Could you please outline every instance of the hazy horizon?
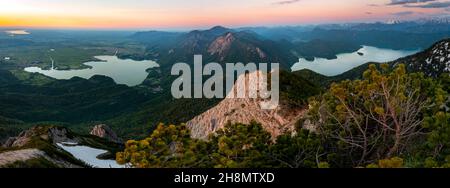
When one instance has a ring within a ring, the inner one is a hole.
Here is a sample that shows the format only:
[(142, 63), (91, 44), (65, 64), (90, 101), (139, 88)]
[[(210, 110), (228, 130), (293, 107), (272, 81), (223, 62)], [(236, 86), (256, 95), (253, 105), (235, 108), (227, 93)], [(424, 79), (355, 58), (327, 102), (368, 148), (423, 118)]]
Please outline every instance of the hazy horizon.
[[(155, 31), (178, 32), (187, 32), (195, 30), (207, 30), (218, 26), (223, 27), (230, 29), (256, 28), (272, 28), (295, 27), (311, 27), (328, 25), (341, 24), (343, 25), (348, 24), (367, 24), (382, 23), (386, 23), (391, 20), (376, 20), (372, 21), (338, 22), (315, 23), (303, 24), (297, 24), (275, 25), (253, 25), (231, 26), (227, 26), (222, 24), (210, 25), (212, 26), (189, 27), (177, 28), (179, 27), (157, 28), (148, 27), (146, 28), (122, 28), (118, 27), (108, 28), (82, 27), (41, 27), (19, 26), (0, 26), (0, 30), (25, 30), (29, 31), (36, 30), (50, 30), (73, 31), (99, 31), (122, 32), (128, 32), (151, 31)], [(405, 20), (399, 19), (399, 21), (417, 21), (417, 20), (430, 18), (431, 19), (436, 19), (440, 17), (419, 17), (416, 19)], [(450, 20), (450, 14), (448, 17)]]
[(150, 29), (159, 30), (182, 30), (210, 28), (216, 25), (233, 28), (261, 26), (290, 26), (312, 24), (385, 21), (390, 19), (409, 20), (423, 17), (446, 16), (450, 15), (450, 0), (444, 0), (303, 0), (234, 0), (222, 1), (194, 0), (190, 1), (176, 0), (157, 1), (131, 0), (126, 1), (122, 0), (42, 0), (38, 1), (26, 0), (1, 0), (0, 5), (0, 27), (54, 28), (85, 29), (93, 29), (146, 30)]

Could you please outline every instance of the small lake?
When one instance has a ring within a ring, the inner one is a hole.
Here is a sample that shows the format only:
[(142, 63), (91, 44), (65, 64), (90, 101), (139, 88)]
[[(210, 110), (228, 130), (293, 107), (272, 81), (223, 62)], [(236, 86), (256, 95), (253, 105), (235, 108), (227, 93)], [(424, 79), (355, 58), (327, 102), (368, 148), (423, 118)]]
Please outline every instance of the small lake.
[(76, 158), (96, 168), (125, 168), (125, 165), (120, 165), (114, 160), (102, 160), (97, 158), (98, 155), (108, 152), (105, 150), (103, 150), (89, 147), (85, 146), (68, 146), (61, 143), (57, 143), (58, 146), (71, 154)]
[(7, 34), (12, 35), (29, 35), (30, 33), (28, 31), (24, 30), (8, 30), (10, 31), (5, 31)]
[(305, 59), (301, 58), (298, 63), (294, 64), (292, 67), (292, 71), (296, 71), (304, 69), (309, 69), (318, 73), (328, 76), (333, 76), (338, 75), (352, 69), (353, 68), (368, 62), (378, 62), (380, 63), (392, 61), (403, 57), (417, 53), (420, 50), (413, 50), (409, 51), (405, 50), (397, 50), (385, 49), (368, 46), (362, 46), (364, 47), (357, 51), (358, 52), (338, 54), (336, 59), (330, 60), (322, 58), (317, 58), (313, 61), (308, 61)]
[[(77, 70), (58, 70), (56, 69), (44, 70), (38, 67), (29, 67), (25, 68), (25, 71), (33, 73), (40, 73), (56, 79), (70, 79), (74, 77), (79, 77), (83, 78), (88, 79), (95, 75), (100, 75), (107, 76), (111, 78), (118, 84), (124, 84), (130, 86), (135, 86), (141, 84), (145, 80), (148, 75), (146, 71), (147, 69), (160, 66), (154, 61), (148, 60), (141, 61), (137, 61), (129, 59), (120, 59), (115, 56), (94, 56), (101, 61), (86, 62), (85, 65), (92, 67), (92, 68)], [(55, 62), (56, 67), (58, 62)]]

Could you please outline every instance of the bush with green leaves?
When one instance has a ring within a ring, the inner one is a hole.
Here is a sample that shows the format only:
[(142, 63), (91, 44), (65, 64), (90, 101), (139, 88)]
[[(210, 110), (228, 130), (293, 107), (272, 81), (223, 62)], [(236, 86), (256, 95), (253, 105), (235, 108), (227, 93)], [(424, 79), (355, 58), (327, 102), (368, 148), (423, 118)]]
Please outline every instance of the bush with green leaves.
[(441, 108), (448, 96), (440, 83), (431, 78), (427, 78), (421, 73), (407, 73), (404, 65), (399, 65), (392, 71), (387, 64), (383, 64), (380, 71), (375, 65), (370, 65), (368, 70), (364, 73), (362, 80), (348, 80), (333, 84), (327, 93), (311, 101), (310, 120), (317, 126), (319, 134), (335, 142), (335, 153), (344, 158), (339, 165), (344, 166), (359, 166), (372, 163), (382, 159), (405, 155), (411, 156), (420, 153), (422, 140), (429, 138), (427, 144), (440, 151), (448, 149), (446, 136), (449, 128), (448, 112), (443, 112)]

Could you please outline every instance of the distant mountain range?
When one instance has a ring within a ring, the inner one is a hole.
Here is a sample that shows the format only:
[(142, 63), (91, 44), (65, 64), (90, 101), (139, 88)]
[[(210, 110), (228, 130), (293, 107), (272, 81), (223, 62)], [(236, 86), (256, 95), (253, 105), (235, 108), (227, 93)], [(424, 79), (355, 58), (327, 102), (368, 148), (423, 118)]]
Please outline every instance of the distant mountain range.
[[(265, 39), (256, 34), (251, 31), (238, 31), (218, 26), (207, 30), (197, 30), (186, 33), (177, 33), (157, 32), (153, 31), (140, 33), (137, 33), (131, 37), (140, 41), (147, 41), (148, 49), (153, 52), (155, 58), (157, 58), (162, 66), (166, 64), (170, 65), (177, 62), (181, 62), (192, 63), (194, 54), (202, 54), (205, 61), (212, 62), (241, 62), (245, 63), (250, 62), (279, 62), (287, 69), (298, 59), (290, 52), (289, 45)], [(164, 42), (160, 40), (155, 36), (165, 36)]]
[(148, 52), (145, 58), (157, 59), (163, 67), (180, 61), (191, 62), (194, 54), (203, 54), (205, 61), (213, 62), (279, 62), (283, 68), (288, 69), (301, 57), (312, 61), (315, 57), (320, 58), (335, 59), (337, 54), (354, 52), (360, 49), (362, 45), (399, 50), (411, 50), (424, 49), (441, 39), (450, 37), (450, 23), (446, 20), (417, 21), (401, 22), (393, 24), (383, 23), (339, 24), (297, 27), (276, 27), (272, 28), (260, 27), (254, 27), (231, 29), (219, 26), (206, 30), (196, 30), (188, 32), (171, 32), (151, 31), (134, 33), (130, 38), (146, 46)]

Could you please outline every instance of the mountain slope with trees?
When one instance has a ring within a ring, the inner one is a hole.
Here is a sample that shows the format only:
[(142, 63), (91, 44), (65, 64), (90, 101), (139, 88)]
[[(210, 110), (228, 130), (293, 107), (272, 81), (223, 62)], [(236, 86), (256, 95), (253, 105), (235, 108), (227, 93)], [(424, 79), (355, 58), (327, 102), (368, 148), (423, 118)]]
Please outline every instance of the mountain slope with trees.
[(222, 129), (211, 135), (207, 141), (191, 138), (190, 131), (184, 124), (165, 126), (161, 124), (147, 139), (136, 141), (127, 141), (125, 151), (117, 153), (117, 161), (122, 164), (129, 163), (136, 167), (146, 168), (163, 167), (231, 167), (235, 168), (250, 167), (258, 168), (269, 167), (305, 167), (314, 168), (343, 167), (380, 167), (384, 168), (403, 167), (432, 167), (449, 166), (448, 139), (450, 114), (446, 108), (448, 95), (443, 86), (444, 82), (427, 78), (421, 73), (407, 73), (404, 65), (400, 65), (394, 70), (390, 70), (389, 65), (385, 64), (379, 69), (374, 65), (364, 72), (362, 80), (344, 81), (332, 85), (330, 90), (310, 100), (310, 108), (307, 116), (297, 123), (296, 131), (280, 135), (274, 142), (268, 132), (257, 122), (246, 124), (228, 124)]
[[(400, 167), (449, 167), (450, 157), (448, 141), (450, 118), (449, 73), (442, 69), (431, 69), (427, 72), (407, 68), (418, 63), (424, 63), (436, 54), (444, 54), (435, 49), (445, 49), (448, 39), (437, 43), (428, 50), (390, 63), (364, 65), (342, 75), (332, 78), (322, 76), (306, 70), (287, 74), (296, 77), (305, 77), (305, 73), (315, 81), (324, 83), (330, 88), (322, 93), (312, 94), (308, 102), (308, 112), (297, 121), (294, 128), (279, 135), (274, 139), (265, 126), (255, 121), (243, 123), (231, 122), (216, 130), (207, 132), (212, 134), (205, 140), (193, 135), (189, 125), (159, 125), (152, 135), (144, 140), (127, 142), (125, 151), (117, 153), (118, 163), (130, 163), (137, 167), (289, 167), (293, 168), (306, 167), (312, 168), (345, 167), (391, 168)], [(291, 84), (284, 84), (292, 94), (286, 96), (295, 96), (303, 92), (290, 88)], [(447, 62), (433, 61), (438, 66)]]

